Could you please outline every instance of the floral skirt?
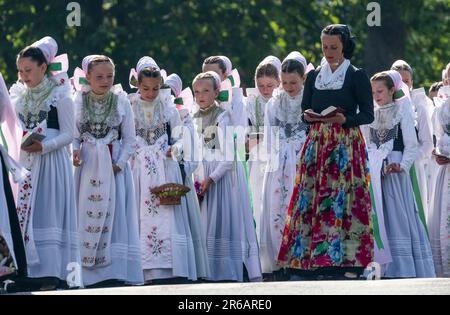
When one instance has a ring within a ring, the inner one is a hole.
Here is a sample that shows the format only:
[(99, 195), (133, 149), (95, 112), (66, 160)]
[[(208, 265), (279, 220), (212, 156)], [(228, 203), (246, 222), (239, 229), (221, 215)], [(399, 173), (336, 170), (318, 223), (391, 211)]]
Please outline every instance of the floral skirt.
[(370, 191), (369, 186), (370, 181), (368, 155), (363, 137), (358, 128), (345, 129), (336, 124), (318, 124), (313, 125), (303, 148), (298, 166), (296, 183), (286, 219), (286, 224), (279, 256), (279, 264), (285, 267), (304, 270), (315, 270), (321, 268), (336, 267), (345, 268), (366, 267), (373, 259), (373, 238)]

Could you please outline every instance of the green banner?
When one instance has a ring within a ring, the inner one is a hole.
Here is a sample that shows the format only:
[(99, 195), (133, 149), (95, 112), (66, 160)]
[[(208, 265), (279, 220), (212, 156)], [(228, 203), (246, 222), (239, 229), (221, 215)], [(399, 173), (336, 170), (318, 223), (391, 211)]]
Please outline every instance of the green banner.
[(428, 235), (428, 230), (426, 220), (422, 197), (421, 195), (420, 188), (415, 165), (413, 163), (413, 165), (410, 170), (410, 175), (414, 194), (419, 212), (419, 215), (422, 222)]

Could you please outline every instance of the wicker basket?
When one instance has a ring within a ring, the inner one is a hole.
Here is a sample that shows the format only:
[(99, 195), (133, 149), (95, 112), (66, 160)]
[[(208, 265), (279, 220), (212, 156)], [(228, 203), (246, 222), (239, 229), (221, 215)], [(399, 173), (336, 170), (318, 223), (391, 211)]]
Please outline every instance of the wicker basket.
[(181, 205), (181, 197), (185, 196), (190, 190), (190, 188), (186, 186), (174, 183), (170, 183), (160, 186), (151, 189), (151, 193), (155, 194), (159, 199), (161, 205), (173, 206), (174, 205)]

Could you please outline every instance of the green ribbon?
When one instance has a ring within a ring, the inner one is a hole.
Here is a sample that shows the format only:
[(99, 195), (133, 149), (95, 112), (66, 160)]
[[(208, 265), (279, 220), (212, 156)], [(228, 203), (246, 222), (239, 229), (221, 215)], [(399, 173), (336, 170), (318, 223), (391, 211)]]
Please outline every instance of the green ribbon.
[(423, 224), (428, 236), (428, 229), (427, 227), (425, 214), (422, 197), (421, 195), (420, 188), (415, 165), (413, 163), (413, 165), (410, 170), (410, 177), (412, 182), (413, 190), (417, 205), (419, 212), (419, 216), (422, 223)]
[(60, 62), (56, 63), (51, 63), (49, 66), (49, 71), (62, 71), (62, 63)]
[(229, 91), (227, 90), (223, 90), (225, 91), (220, 91), (217, 99), (220, 102), (228, 102), (229, 98)]
[[(238, 151), (237, 144), (237, 133), (235, 132), (233, 133), (234, 151), (234, 167), (236, 172), (237, 164), (237, 157), (239, 156), (240, 159), (242, 163), (246, 180), (246, 183), (248, 190), (250, 204), (252, 211), (252, 213), (254, 213), (254, 209), (252, 193), (249, 180), (249, 171), (246, 159), (246, 155), (245, 148), (240, 147)], [(256, 222), (253, 215), (254, 226), (256, 227)]]
[(89, 84), (86, 78), (80, 77), (79, 80), (79, 84), (84, 85), (89, 85)]
[(175, 104), (178, 105), (184, 105), (183, 100), (180, 96), (178, 99), (177, 97), (174, 101)]
[(403, 90), (398, 90), (400, 91), (396, 91), (394, 94), (393, 98), (396, 100), (401, 98), (405, 96), (405, 94)]
[(0, 128), (0, 136), (3, 146), (8, 153), (8, 145), (5, 137), (1, 127)]
[(229, 76), (228, 77), (229, 81), (230, 80), (232, 87), (235, 87), (235, 81), (233, 76), (231, 75)]
[(382, 239), (381, 240), (380, 230), (377, 212), (374, 194), (373, 191), (373, 186), (371, 181), (370, 186), (370, 194), (372, 205), (373, 210), (372, 213), (373, 226), (374, 234), (374, 238), (378, 248), (381, 250), (385, 249)]

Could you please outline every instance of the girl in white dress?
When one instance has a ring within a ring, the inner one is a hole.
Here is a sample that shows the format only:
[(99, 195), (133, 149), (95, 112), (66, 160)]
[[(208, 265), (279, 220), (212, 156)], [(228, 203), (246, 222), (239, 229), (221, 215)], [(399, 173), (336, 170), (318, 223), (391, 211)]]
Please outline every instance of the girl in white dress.
[[(278, 90), (266, 106), (265, 123), (265, 141), (270, 154), (263, 185), (263, 202), (261, 220), (261, 258), (263, 273), (270, 274), (281, 269), (277, 264), (284, 230), (287, 212), (294, 188), (296, 173), (296, 165), (308, 132), (308, 125), (301, 120), (302, 114), (302, 108), (303, 86), (306, 75), (307, 66), (306, 59), (298, 52), (293, 52), (283, 61), (281, 75), (282, 89)], [(283, 276), (283, 271), (274, 275), (275, 279)]]
[(241, 164), (236, 161), (233, 135), (234, 129), (227, 129), (231, 124), (231, 113), (221, 108), (215, 100), (219, 94), (220, 78), (215, 71), (199, 74), (195, 79), (193, 85), (195, 99), (200, 108), (194, 115), (194, 123), (200, 139), (201, 164), (195, 178), (200, 184), (199, 195), (203, 197), (202, 206), (202, 217), (206, 231), (207, 246), (209, 263), (211, 274), (210, 281), (244, 281), (244, 264), (250, 281), (261, 281), (261, 273), (258, 248), (249, 199)]
[[(384, 221), (393, 261), (386, 266), (385, 277), (390, 278), (431, 278), (435, 276), (430, 244), (425, 227), (420, 218), (411, 180), (409, 170), (418, 156), (418, 143), (414, 125), (414, 116), (408, 95), (399, 95), (403, 83), (398, 72), (392, 70), (377, 74), (371, 79), (374, 99), (377, 105), (375, 111), (375, 120), (369, 127), (368, 148), (370, 157), (375, 153), (383, 154), (385, 162), (382, 168), (381, 186), (383, 203)], [(396, 101), (402, 97), (406, 102)]]
[(436, 132), (437, 142), (437, 147), (435, 152), (436, 156), (434, 157), (438, 165), (438, 170), (435, 183), (434, 195), (433, 197), (428, 220), (430, 239), (432, 248), (434, 263), (436, 270), (437, 277), (450, 277), (450, 99), (447, 99), (443, 104), (439, 104), (436, 110), (434, 120), (434, 124)]
[(182, 140), (183, 138), (183, 150), (182, 159), (180, 162), (180, 167), (184, 173), (184, 184), (192, 190), (186, 195), (187, 201), (189, 220), (196, 258), (196, 265), (198, 278), (206, 279), (210, 277), (210, 273), (207, 254), (206, 241), (205, 233), (206, 229), (201, 223), (201, 218), (200, 205), (197, 196), (193, 178), (193, 174), (200, 164), (195, 158), (194, 151), (198, 144), (198, 137), (194, 125), (192, 116), (196, 108), (195, 109), (192, 91), (189, 87), (183, 90), (183, 84), (181, 78), (176, 74), (171, 74), (166, 78), (165, 83), (171, 89), (174, 99), (174, 103), (180, 115), (183, 127)]
[[(76, 208), (72, 168), (68, 148), (74, 137), (74, 114), (69, 81), (65, 72), (68, 66), (67, 57), (56, 57), (58, 46), (53, 38), (47, 36), (19, 53), (17, 63), (20, 81), (11, 87), (10, 94), (21, 126), (25, 134), (36, 136), (29, 146), (22, 147), (21, 162), (30, 172), (20, 185), (17, 205), (17, 209), (25, 243), (28, 266), (28, 276), (32, 278), (45, 278), (43, 288), (56, 288), (60, 279), (63, 283), (71, 272), (80, 270), (79, 238), (77, 229)], [(81, 286), (79, 271), (75, 280), (70, 286)]]
[[(432, 152), (434, 147), (433, 140), (433, 133), (431, 120), (432, 116), (433, 108), (431, 100), (426, 96), (424, 89), (417, 89), (413, 90), (414, 81), (412, 68), (409, 64), (402, 60), (398, 60), (392, 65), (391, 69), (399, 72), (402, 77), (402, 81), (407, 85), (411, 95), (411, 103), (415, 117), (415, 128), (418, 136), (419, 148), (417, 159), (410, 171), (414, 191), (418, 205), (422, 222), (426, 225), (426, 218), (428, 214), (429, 202), (431, 198), (428, 184), (429, 178), (433, 176), (428, 174), (427, 167), (430, 163)], [(430, 167), (435, 167), (434, 162)]]
[(182, 135), (179, 131), (182, 127), (180, 116), (172, 100), (169, 90), (165, 89), (161, 90), (162, 78), (160, 69), (153, 59), (147, 56), (140, 59), (136, 68), (138, 93), (129, 95), (135, 119), (136, 131), (136, 152), (133, 158), (133, 170), (139, 214), (142, 263), (145, 280), (154, 282), (165, 281), (179, 281), (183, 278), (195, 281), (197, 277), (194, 249), (189, 222), (187, 198), (182, 196), (180, 205), (173, 206), (161, 205), (159, 197), (150, 190), (168, 183), (183, 184), (180, 168), (177, 160), (182, 152)]
[(263, 187), (264, 176), (267, 163), (267, 155), (264, 149), (263, 141), (264, 129), (264, 115), (267, 102), (271, 99), (274, 91), (279, 87), (280, 83), (281, 62), (277, 57), (269, 56), (262, 61), (256, 69), (255, 78), (256, 88), (250, 88), (246, 89), (247, 97), (245, 102), (245, 106), (248, 123), (247, 142), (248, 161), (249, 171), (249, 181), (251, 189), (255, 222), (258, 241), (260, 241), (260, 217), (262, 209)]
[(84, 57), (81, 69), (75, 70), (83, 75), (89, 84), (86, 92), (77, 92), (74, 96), (76, 116), (76, 130), (73, 145), (73, 163), (77, 168), (75, 174), (79, 229), (81, 238), (81, 252), (84, 282), (86, 286), (101, 285), (106, 282), (115, 284), (120, 283), (139, 284), (143, 283), (138, 225), (138, 218), (135, 197), (135, 192), (131, 169), (128, 160), (135, 151), (136, 136), (132, 109), (125, 93), (113, 85), (115, 73), (115, 65), (109, 57), (98, 55)]

